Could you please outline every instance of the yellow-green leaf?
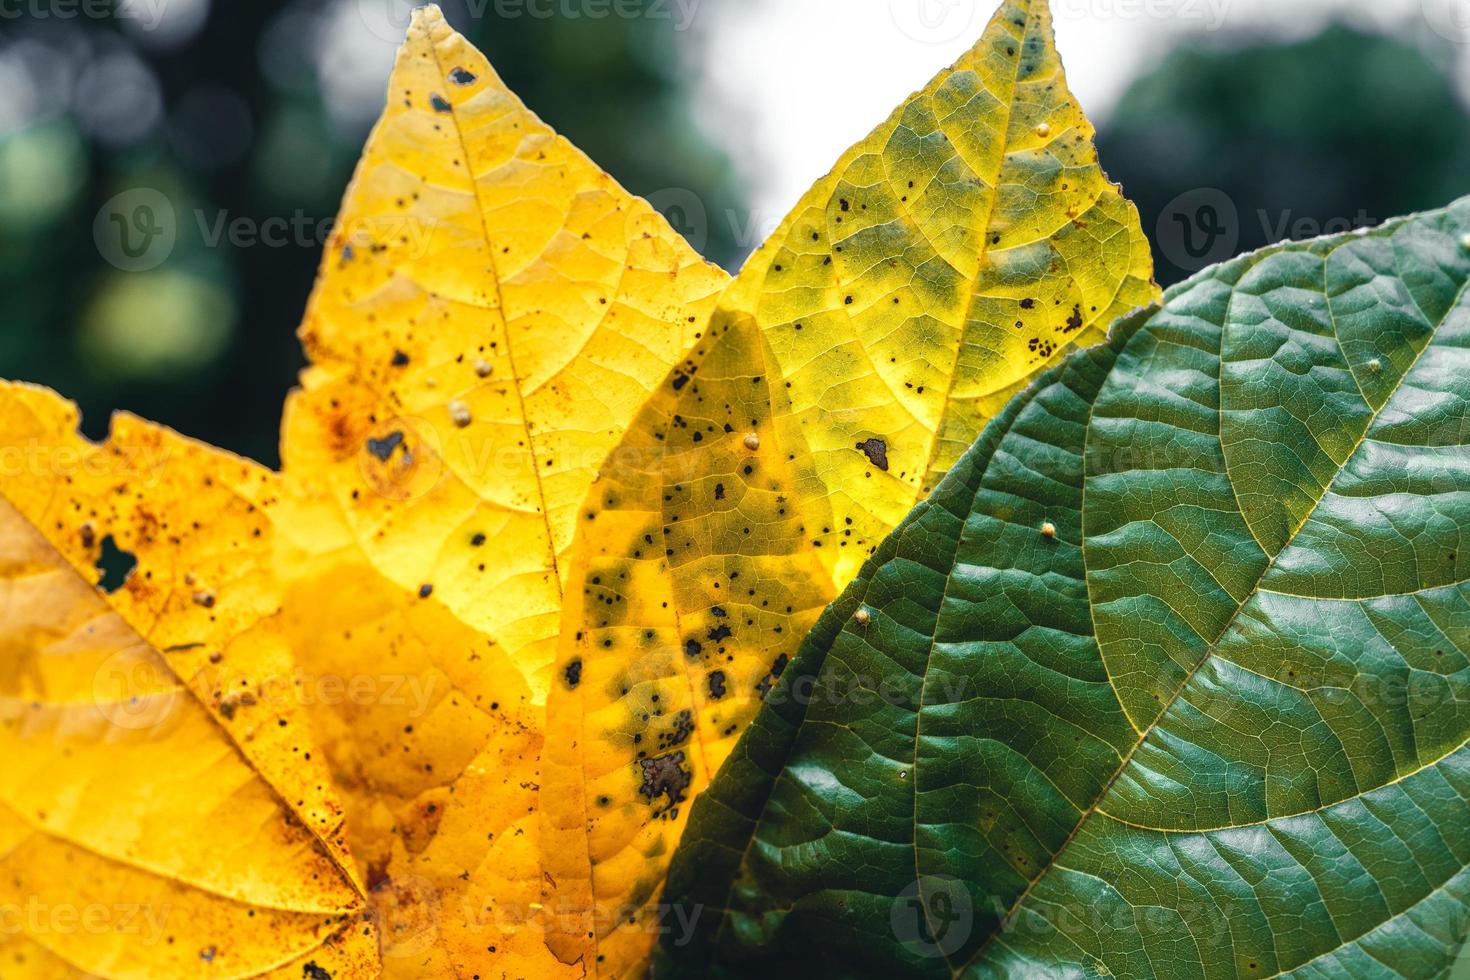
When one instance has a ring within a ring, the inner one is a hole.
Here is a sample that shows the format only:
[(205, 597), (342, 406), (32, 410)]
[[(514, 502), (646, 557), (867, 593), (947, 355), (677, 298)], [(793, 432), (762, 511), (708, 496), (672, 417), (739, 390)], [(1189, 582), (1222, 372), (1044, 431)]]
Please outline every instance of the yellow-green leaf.
[(814, 187), (726, 291), (695, 345), (663, 383), (606, 465), (582, 512), (548, 714), (541, 811), (548, 900), (566, 911), (550, 939), (563, 961), (583, 960), (595, 976), (635, 973), (662, 922), (654, 902), (691, 798), (705, 786), (815, 618), (888, 532), (941, 477), (1013, 392), (1069, 344), (1094, 341), (1118, 314), (1156, 298), (1148, 247), (1134, 209), (1099, 169), (1089, 124), (1065, 85), (1044, 0), (1018, 0), (1004, 4), (975, 48), (902, 106)]
[[(207, 962), (218, 975), (300, 977), (308, 963), (341, 976), (369, 976), (377, 957), (376, 934), (344, 843), (342, 811), (313, 743), (278, 623), (269, 555), (275, 475), (127, 416), (116, 417), (109, 441), (95, 446), (78, 436), (76, 407), (43, 389), (0, 383), (0, 729), (0, 906), (7, 910), (3, 948), (5, 975), (140, 978), (194, 974)], [(137, 568), (109, 595), (95, 585), (104, 544), (134, 556)]]

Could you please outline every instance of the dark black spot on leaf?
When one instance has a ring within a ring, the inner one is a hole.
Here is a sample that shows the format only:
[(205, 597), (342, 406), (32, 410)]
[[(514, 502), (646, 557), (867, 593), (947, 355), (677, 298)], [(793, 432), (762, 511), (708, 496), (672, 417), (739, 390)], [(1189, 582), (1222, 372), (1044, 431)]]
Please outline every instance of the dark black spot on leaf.
[(420, 586), (418, 593), (421, 599), (428, 599), (432, 594), (434, 588), (432, 584), (426, 583)]
[(871, 438), (857, 444), (856, 448), (864, 453), (872, 464), (876, 466), (881, 470), (886, 472), (889, 468), (886, 443), (882, 440), (877, 438)]
[(583, 664), (581, 658), (576, 658), (569, 662), (565, 667), (563, 672), (565, 681), (569, 689), (574, 689), (579, 685), (581, 678)]
[(404, 367), (410, 363), (410, 356), (401, 350), (395, 350), (391, 360), (392, 365), (396, 367)]
[(101, 553), (96, 562), (99, 575), (98, 587), (108, 594), (114, 593), (121, 588), (138, 564), (137, 557), (133, 553), (119, 549), (112, 535), (107, 535), (101, 542)]
[(671, 729), (659, 736), (659, 748), (663, 750), (671, 749), (686, 742), (695, 729), (691, 710), (686, 709), (680, 711), (673, 719)]
[(451, 106), (444, 98), (436, 93), (430, 95), (430, 103), (432, 107), (436, 112), (445, 113), (451, 111)]
[(366, 448), (369, 453), (381, 461), (386, 462), (390, 459), (393, 453), (404, 442), (404, 434), (400, 431), (395, 431), (380, 439), (369, 438), (366, 442)]
[(765, 698), (783, 672), (789, 661), (787, 654), (781, 654), (773, 662), (769, 673), (759, 681), (756, 686), (757, 693), (761, 699)]
[(694, 638), (689, 638), (685, 640), (684, 651), (687, 657), (691, 658), (697, 658), (702, 652), (702, 644)]
[(302, 976), (308, 980), (332, 980), (332, 974), (325, 969), (319, 966), (314, 961), (310, 961), (303, 966)]
[(713, 700), (717, 700), (723, 698), (726, 693), (726, 679), (724, 671), (720, 670), (715, 670), (707, 675), (709, 697)]
[(1063, 332), (1068, 333), (1074, 332), (1083, 326), (1083, 319), (1080, 310), (1080, 306), (1074, 305), (1071, 315), (1068, 317), (1066, 327)]
[(672, 388), (677, 391), (682, 389), (687, 383), (689, 379), (687, 375), (676, 372), (672, 380)]
[(477, 76), (463, 68), (459, 67), (455, 67), (450, 72), (448, 77), (452, 83), (463, 86), (471, 84), (476, 81)]
[(722, 624), (708, 632), (707, 639), (713, 642), (719, 642), (731, 636), (732, 632), (728, 625)]
[(642, 773), (642, 782), (638, 792), (651, 803), (663, 795), (669, 801), (666, 809), (682, 802), (692, 781), (692, 775), (685, 767), (685, 755), (682, 750), (661, 757), (639, 760)]

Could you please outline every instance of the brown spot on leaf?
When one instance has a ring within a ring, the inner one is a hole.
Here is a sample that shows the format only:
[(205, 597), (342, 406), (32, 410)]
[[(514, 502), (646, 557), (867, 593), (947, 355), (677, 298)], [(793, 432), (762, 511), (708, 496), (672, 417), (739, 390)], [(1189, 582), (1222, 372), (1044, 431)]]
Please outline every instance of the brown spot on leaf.
[(876, 438), (871, 438), (856, 444), (856, 448), (864, 453), (873, 465), (886, 472), (889, 468), (889, 464), (887, 456), (887, 445), (883, 440)]
[(642, 780), (639, 790), (640, 794), (652, 804), (660, 797), (666, 797), (668, 802), (663, 811), (683, 801), (692, 782), (692, 774), (686, 766), (685, 753), (681, 750), (671, 754), (649, 759), (638, 760), (642, 773)]

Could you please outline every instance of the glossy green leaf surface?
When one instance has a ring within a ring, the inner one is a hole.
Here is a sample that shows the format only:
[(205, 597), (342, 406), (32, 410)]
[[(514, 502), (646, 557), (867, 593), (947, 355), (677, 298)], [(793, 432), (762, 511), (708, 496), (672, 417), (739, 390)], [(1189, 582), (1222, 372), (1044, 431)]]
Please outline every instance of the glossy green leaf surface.
[(890, 537), (818, 624), (695, 812), (672, 868), (665, 900), (702, 909), (694, 934), (666, 936), (655, 976), (1218, 977), (1441, 976), (1470, 930), (1470, 307), (1470, 198), (1445, 209), (1356, 234), (1276, 247), (1220, 265), (1169, 291), (1163, 305), (1117, 323), (1107, 344), (1075, 354), (1010, 403), (934, 493)]

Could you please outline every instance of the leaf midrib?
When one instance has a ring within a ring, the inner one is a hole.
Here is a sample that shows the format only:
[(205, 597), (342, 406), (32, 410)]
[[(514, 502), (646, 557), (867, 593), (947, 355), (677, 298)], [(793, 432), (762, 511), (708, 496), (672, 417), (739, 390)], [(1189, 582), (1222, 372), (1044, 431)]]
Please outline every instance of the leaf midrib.
[[(1470, 282), (1468, 277), (1462, 284), (1454, 299), (1434, 324), (1425, 343), (1388, 393), (1377, 410), (1368, 405), (1370, 412), (1362, 434), (1336, 470), (1333, 478), (1313, 506), (1293, 530), (1276, 554), (1272, 555), (1253, 585), (1245, 594), (1214, 640), (1210, 643), (1167, 701), (1163, 702), (1158, 713), (1101, 789), (1093, 803), (1084, 811), (1071, 832), (1007, 911), (1001, 922), (974, 954), (951, 975), (958, 977), (982, 956), (1002, 934), (1035, 888), (1059, 862), (1061, 858), (1087, 823), (1098, 811), (1115, 783), (1128, 768), (1133, 757), (1149, 738), (1201, 668), (1213, 658), (1219, 644), (1254, 598), (1280, 556), (1290, 549), (1303, 528), (1310, 522), (1360, 449), (1382, 413), (1394, 400), (1423, 357), (1433, 346), (1444, 323), (1461, 304)], [(1358, 240), (1351, 236), (1322, 255), (1324, 266), (1336, 252)], [(1257, 255), (1248, 268), (1253, 268), (1276, 252)], [(1221, 327), (1223, 361), (1223, 337), (1229, 323), (1227, 316)], [(1392, 233), (1405, 225), (1401, 223), (1389, 228)], [(1334, 326), (1334, 338), (1340, 345), (1340, 339)], [(1091, 431), (1091, 407), (1087, 432)], [(1232, 301), (1239, 281), (1232, 288)]]
[[(558, 607), (564, 603), (564, 591), (557, 553), (556, 540), (542, 479), (538, 440), (531, 430), (521, 383), (522, 376), (515, 360), (515, 347), (501, 283), (501, 275), (486, 217), (486, 204), (481, 195), (479, 178), (472, 165), (472, 158), (457, 111), (452, 108), (449, 114), (464, 162), (465, 173), (476, 205), (475, 212), (481, 228), (481, 238), (486, 245), (498, 316), (504, 332), (507, 359), (512, 376), (511, 384), (516, 393), (519, 425), (525, 435), (540, 508), (541, 521), (546, 537), (547, 550), (557, 591)], [(429, 50), (439, 77), (444, 80), (448, 76), (428, 20), (423, 19), (422, 37)]]
[[(217, 716), (190, 683), (177, 672), (172, 661), (130, 621), (110, 603), (103, 601), (103, 605), (137, 638), (139, 644), (152, 651), (165, 666), (179, 685), (208, 717), (238, 758), (269, 792), (284, 813), (291, 814), (307, 832), (363, 905), (367, 903), (356, 876), (340, 862), (332, 847), (315, 825), (287, 801), (286, 797), (274, 783), (264, 775), (230, 730), (221, 724)], [(31, 519), (4, 490), (0, 488), (0, 502), (13, 511), (21, 522), (32, 529), (56, 561), (57, 567), (69, 569), (89, 590), (93, 587), (82, 575), (80, 570)], [(87, 849), (80, 843), (66, 839), (67, 843)], [(185, 882), (206, 892), (204, 886)], [(115, 856), (104, 855), (113, 860), (118, 860)], [(33, 826), (22, 817), (27, 826)]]

